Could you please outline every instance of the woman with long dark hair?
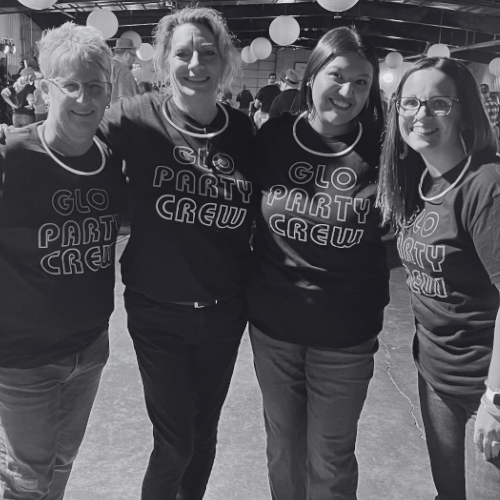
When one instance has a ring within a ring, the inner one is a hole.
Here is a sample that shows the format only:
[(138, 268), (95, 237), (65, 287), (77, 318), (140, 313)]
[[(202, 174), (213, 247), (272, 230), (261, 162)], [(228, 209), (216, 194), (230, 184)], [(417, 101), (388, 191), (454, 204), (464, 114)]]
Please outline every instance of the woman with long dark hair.
[(251, 338), (257, 375), (263, 395), (270, 483), (273, 500), (356, 499), (358, 468), (354, 452), (358, 422), (374, 367), (374, 355), (378, 347), (377, 336), (382, 327), (384, 308), (388, 301), (388, 273), (379, 217), (374, 209), (380, 136), (383, 120), (380, 98), (378, 60), (374, 47), (353, 28), (338, 28), (326, 33), (311, 54), (300, 91), (300, 112), (297, 116), (287, 113), (264, 124), (257, 137), (257, 169), (263, 195), (254, 245), (256, 263), (248, 293)]
[(406, 270), (415, 320), (414, 356), (418, 371), (419, 392), (433, 477), (439, 500), (497, 500), (500, 489), (500, 325), (498, 317), (500, 278), (500, 161), (496, 154), (497, 144), (482, 103), (474, 77), (463, 64), (453, 59), (427, 58), (416, 63), (402, 78), (391, 105), (382, 157), (378, 199), (384, 222), (393, 222), (398, 234), (398, 251)]

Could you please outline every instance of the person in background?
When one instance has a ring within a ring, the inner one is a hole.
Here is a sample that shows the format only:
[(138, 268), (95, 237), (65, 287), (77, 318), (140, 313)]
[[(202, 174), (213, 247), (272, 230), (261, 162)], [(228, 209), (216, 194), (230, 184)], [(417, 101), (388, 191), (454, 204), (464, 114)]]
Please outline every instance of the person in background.
[(34, 84), (36, 88), (33, 94), (33, 104), (35, 115), (35, 122), (43, 121), (47, 118), (48, 112), (48, 95), (41, 90), (40, 86), (43, 76), (41, 72), (36, 72)]
[(133, 65), (137, 57), (137, 47), (134, 46), (133, 40), (126, 38), (118, 38), (114, 47), (113, 54), (111, 82), (113, 87), (112, 94), (111, 105), (126, 97), (132, 97), (140, 93), (138, 86), (132, 72)]
[(254, 101), (254, 106), (256, 110), (254, 117), (255, 122), (258, 128), (266, 121), (269, 119), (269, 112), (273, 101), (276, 96), (280, 94), (280, 89), (276, 81), (276, 73), (269, 73), (268, 84), (259, 90)]
[(237, 108), (248, 116), (249, 114), (250, 105), (254, 100), (252, 93), (248, 90), (244, 84), (241, 92), (237, 94), (236, 100), (239, 104), (239, 108)]
[(299, 94), (300, 80), (296, 72), (291, 69), (287, 69), (281, 76), (281, 93), (274, 98), (269, 113), (269, 118), (275, 118), (287, 111), (291, 111), (295, 100)]
[(240, 112), (216, 101), (219, 88), (229, 88), (242, 60), (233, 44), (226, 23), (218, 12), (209, 8), (187, 8), (163, 17), (155, 30), (155, 54), (153, 58), (160, 77), (170, 82), (168, 94), (149, 93), (130, 99), (124, 99), (110, 109), (101, 126), (103, 135), (125, 160), (129, 189), (131, 236), (121, 260), (129, 331), (133, 340), (142, 379), (148, 415), (153, 425), (154, 446), (142, 487), (142, 500), (202, 500), (215, 458), (219, 416), (228, 390), (241, 338), (247, 321), (244, 291), (251, 260), (250, 236), (254, 216), (253, 157), (253, 139), (251, 121)]
[(35, 90), (34, 82), (35, 78), (35, 71), (29, 67), (21, 70), (19, 78), (10, 86), (3, 89), (0, 94), (4, 100), (13, 109), (13, 123), (14, 127), (22, 127), (35, 122), (35, 115), (33, 103), (33, 94)]
[(377, 337), (382, 328), (384, 308), (389, 301), (388, 270), (379, 214), (374, 207), (383, 118), (380, 99), (378, 58), (374, 47), (352, 27), (333, 29), (323, 36), (311, 54), (300, 91), (299, 116), (286, 113), (265, 123), (257, 134), (256, 153), (257, 178), (262, 195), (254, 243), (254, 266), (247, 294), (254, 363), (263, 396), (269, 476), (273, 500), (335, 499), (352, 500), (356, 498), (358, 468), (355, 452), (357, 426), (374, 368), (374, 355), (379, 347)]
[(121, 159), (114, 157), (107, 146), (94, 135), (111, 97), (111, 51), (97, 29), (67, 23), (45, 34), (38, 44), (40, 65), (45, 78), (40, 81), (40, 88), (50, 96), (51, 104), (46, 120), (5, 135), (0, 152), (0, 496), (5, 499), (28, 500), (61, 500), (84, 434), (108, 353), (108, 322), (114, 307), (115, 266), (114, 258), (121, 200), (125, 200), (126, 184), (121, 169)]
[(498, 130), (496, 126), (498, 121), (499, 116), (500, 106), (496, 101), (491, 98), (489, 85), (483, 82), (480, 86), (480, 91), (483, 105), (485, 109), (490, 122), (494, 129), (496, 135), (498, 138)]
[(417, 62), (403, 76), (390, 109), (381, 162), (378, 203), (382, 210), (384, 222), (392, 222), (397, 231), (397, 248), (407, 275), (416, 327), (413, 350), (418, 372), (419, 395), (434, 483), (440, 500), (498, 500), (500, 488), (500, 318), (499, 311), (500, 265), (500, 162), (496, 152), (496, 142), (473, 76), (460, 61), (449, 58), (427, 58)]

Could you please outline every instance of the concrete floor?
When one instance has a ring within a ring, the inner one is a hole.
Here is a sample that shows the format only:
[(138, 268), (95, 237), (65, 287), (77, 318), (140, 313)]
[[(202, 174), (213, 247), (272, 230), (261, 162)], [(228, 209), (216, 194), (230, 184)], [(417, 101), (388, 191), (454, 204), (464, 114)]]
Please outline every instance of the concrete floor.
[[(357, 447), (357, 454), (360, 467), (359, 500), (433, 500), (435, 493), (430, 474), (416, 386), (416, 372), (411, 355), (413, 324), (403, 270), (400, 266), (393, 245), (389, 245), (391, 269), (391, 302), (386, 311), (385, 326), (380, 338), (380, 349), (376, 356), (376, 368), (360, 423)], [(151, 427), (145, 411), (141, 384), (131, 341), (128, 335), (122, 297), (123, 287), (120, 282), (116, 289), (116, 309), (111, 321), (111, 354), (90, 420), (86, 436), (67, 488), (65, 500), (139, 500), (141, 483), (152, 445)], [(205, 500), (271, 500), (266, 470), (265, 445), (261, 398), (253, 368), (249, 339), (245, 333), (228, 397), (221, 417), (218, 452)], [(127, 239), (123, 238), (118, 247), (122, 251)]]

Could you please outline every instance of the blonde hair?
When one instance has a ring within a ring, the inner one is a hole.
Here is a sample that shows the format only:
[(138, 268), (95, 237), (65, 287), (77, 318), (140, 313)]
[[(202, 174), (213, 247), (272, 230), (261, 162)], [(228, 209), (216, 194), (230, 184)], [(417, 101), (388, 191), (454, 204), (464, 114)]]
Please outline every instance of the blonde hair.
[(40, 52), (39, 59), (40, 68), (45, 78), (52, 78), (61, 74), (70, 64), (74, 63), (88, 67), (96, 65), (106, 76), (109, 81), (111, 74), (111, 68), (112, 52), (99, 31), (93, 27), (76, 25), (70, 21), (59, 27), (48, 31), (37, 44)]
[(153, 62), (158, 73), (163, 80), (168, 80), (169, 76), (169, 70), (167, 61), (171, 48), (171, 39), (176, 28), (184, 24), (199, 24), (208, 28), (215, 38), (217, 48), (222, 60), (222, 69), (221, 88), (227, 88), (231, 85), (232, 81), (239, 73), (241, 66), (241, 59), (237, 50), (234, 45), (226, 23), (221, 14), (211, 8), (184, 8), (161, 19), (154, 31), (154, 51)]

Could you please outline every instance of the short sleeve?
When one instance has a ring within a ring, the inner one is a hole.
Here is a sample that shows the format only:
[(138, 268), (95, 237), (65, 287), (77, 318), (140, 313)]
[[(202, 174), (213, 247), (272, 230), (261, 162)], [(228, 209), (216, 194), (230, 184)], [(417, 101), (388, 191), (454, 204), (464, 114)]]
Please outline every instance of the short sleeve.
[(475, 221), (471, 233), (474, 245), (479, 256), (493, 284), (500, 283), (500, 193), (492, 198), (490, 202), (485, 206)]

